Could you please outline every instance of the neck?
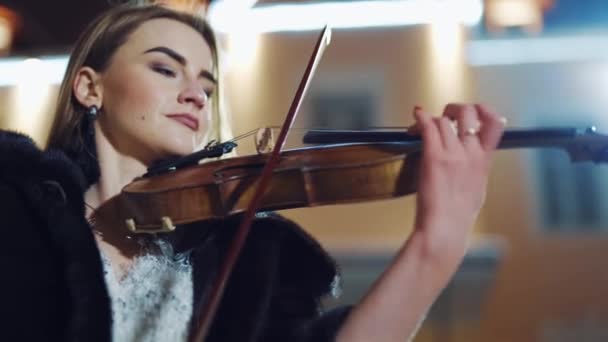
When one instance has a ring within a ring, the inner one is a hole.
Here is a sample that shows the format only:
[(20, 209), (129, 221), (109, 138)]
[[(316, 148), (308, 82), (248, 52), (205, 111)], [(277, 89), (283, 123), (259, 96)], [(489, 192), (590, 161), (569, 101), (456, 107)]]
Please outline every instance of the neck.
[(123, 274), (132, 259), (139, 251), (140, 247), (136, 239), (132, 238), (124, 225), (110, 217), (100, 217), (95, 215), (95, 209), (105, 202), (120, 194), (122, 188), (146, 172), (147, 166), (142, 162), (115, 149), (96, 124), (96, 132), (95, 137), (97, 157), (100, 170), (100, 177), (97, 183), (93, 184), (85, 193), (84, 198), (87, 205), (87, 217), (92, 218), (96, 239), (101, 249), (111, 262), (119, 268), (114, 271)]
[(132, 182), (135, 178), (144, 174), (148, 167), (142, 162), (134, 157), (123, 154), (114, 147), (97, 127), (95, 136), (97, 157), (100, 170), (100, 177), (97, 183), (93, 184), (85, 193), (85, 200), (89, 206), (96, 208), (102, 203), (119, 194), (123, 187)]

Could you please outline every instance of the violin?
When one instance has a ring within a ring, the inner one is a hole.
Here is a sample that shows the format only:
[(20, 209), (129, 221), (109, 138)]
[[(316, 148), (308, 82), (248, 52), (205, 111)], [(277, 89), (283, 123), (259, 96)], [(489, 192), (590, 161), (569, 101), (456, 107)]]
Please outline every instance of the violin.
[[(418, 166), (416, 161), (423, 146), (420, 137), (403, 131), (311, 130), (304, 135), (304, 143), (322, 145), (283, 151), (263, 195), (258, 210), (264, 211), (372, 201), (405, 196), (416, 192)], [(226, 217), (244, 212), (251, 200), (264, 166), (271, 155), (266, 153), (219, 160), (177, 169), (161, 174), (141, 177), (126, 186), (114, 204), (113, 212), (120, 217), (132, 233), (155, 233), (172, 231), (176, 225)], [(563, 149), (569, 153), (572, 161), (602, 162), (608, 160), (608, 136), (599, 134), (592, 127), (587, 129), (567, 128), (518, 129), (506, 130), (497, 148), (505, 149), (539, 147)]]
[[(325, 26), (319, 38), (277, 139), (271, 152), (214, 161), (200, 164), (201, 159), (220, 156), (236, 146), (231, 142), (209, 146), (203, 150), (187, 156), (155, 165), (145, 174), (124, 187), (119, 195), (103, 203), (96, 211), (96, 215), (118, 219), (133, 233), (149, 233), (172, 232), (177, 225), (242, 214), (242, 219), (219, 271), (207, 300), (194, 317), (201, 317), (193, 326), (192, 341), (204, 341), (218, 307), (227, 281), (245, 242), (253, 219), (257, 211), (371, 201), (408, 195), (415, 192), (418, 175), (417, 160), (423, 147), (420, 137), (403, 131), (347, 131), (311, 130), (304, 136), (303, 143), (324, 145), (291, 150), (282, 151), (287, 134), (293, 123), (312, 74), (325, 47), (329, 44), (330, 30)], [(557, 147), (566, 149), (575, 161), (589, 160), (600, 163), (608, 159), (608, 136), (596, 133), (594, 129), (548, 128), (542, 129), (507, 130), (498, 148), (537, 147)]]

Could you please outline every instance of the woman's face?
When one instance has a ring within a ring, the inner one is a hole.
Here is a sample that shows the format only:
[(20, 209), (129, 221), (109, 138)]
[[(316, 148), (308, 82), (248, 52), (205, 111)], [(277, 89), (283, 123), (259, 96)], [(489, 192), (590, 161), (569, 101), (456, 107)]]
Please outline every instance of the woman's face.
[(210, 97), (217, 84), (212, 75), (213, 61), (210, 47), (201, 35), (192, 28), (180, 22), (169, 19), (154, 19), (144, 23), (136, 29), (116, 52), (107, 68), (100, 76), (102, 100), (102, 110), (98, 119), (101, 129), (112, 145), (122, 153), (138, 156), (148, 163), (162, 158), (185, 155), (191, 153), (204, 142), (210, 125), (211, 110)]

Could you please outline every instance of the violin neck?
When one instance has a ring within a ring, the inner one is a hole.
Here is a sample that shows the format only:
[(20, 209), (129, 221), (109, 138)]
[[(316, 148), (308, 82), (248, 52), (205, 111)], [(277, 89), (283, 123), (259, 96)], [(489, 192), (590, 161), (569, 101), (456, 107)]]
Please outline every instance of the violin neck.
[(513, 129), (505, 131), (498, 147), (502, 149), (515, 148), (546, 147), (563, 147), (572, 141), (583, 132), (579, 129), (575, 128), (542, 128), (538, 129)]
[[(415, 135), (409, 134), (403, 131), (393, 130), (376, 131), (352, 130), (321, 130), (309, 130), (304, 137), (303, 142), (307, 144), (336, 144), (359, 143), (406, 143), (411, 146), (413, 150), (421, 148), (421, 139), (419, 135)], [(537, 129), (514, 129), (506, 130), (499, 144), (499, 148), (507, 149), (512, 148), (543, 147), (563, 147), (579, 135), (583, 134), (583, 130), (575, 128), (539, 128)]]

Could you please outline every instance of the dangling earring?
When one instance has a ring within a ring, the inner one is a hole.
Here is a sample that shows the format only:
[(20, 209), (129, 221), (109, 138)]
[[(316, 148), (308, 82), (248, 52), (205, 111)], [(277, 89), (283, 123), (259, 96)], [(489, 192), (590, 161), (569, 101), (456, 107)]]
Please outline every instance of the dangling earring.
[(93, 105), (87, 108), (85, 113), (86, 117), (85, 124), (86, 122), (86, 129), (89, 135), (93, 136), (94, 134), (94, 124), (97, 118), (99, 113), (99, 108), (95, 105)]
[(86, 113), (88, 117), (89, 115), (89, 119), (94, 120), (96, 119), (99, 111), (98, 107), (95, 105), (91, 105), (93, 106), (88, 107)]

